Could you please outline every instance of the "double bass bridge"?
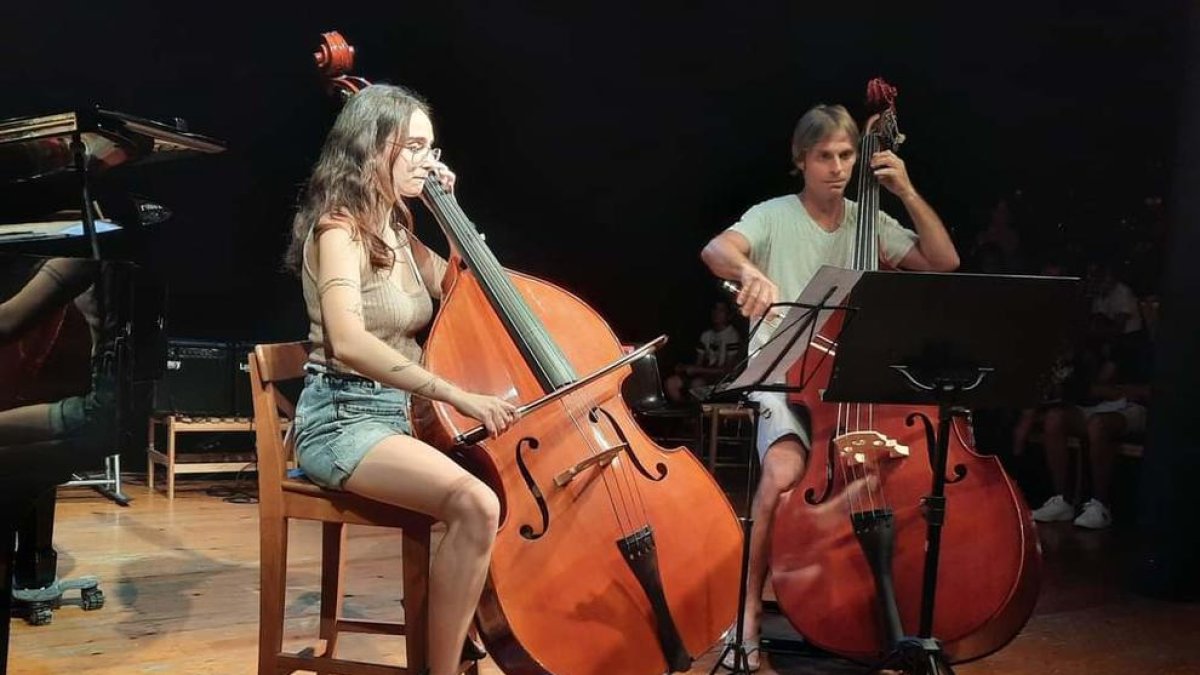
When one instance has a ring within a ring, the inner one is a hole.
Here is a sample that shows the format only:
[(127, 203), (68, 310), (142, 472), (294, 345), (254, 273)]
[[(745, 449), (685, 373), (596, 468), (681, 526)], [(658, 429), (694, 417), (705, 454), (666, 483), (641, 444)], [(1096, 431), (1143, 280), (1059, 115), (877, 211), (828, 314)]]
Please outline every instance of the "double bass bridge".
[(840, 434), (832, 440), (838, 455), (847, 465), (858, 466), (877, 464), (882, 460), (893, 459), (907, 459), (911, 453), (908, 447), (877, 431), (871, 430), (861, 430)]
[(631, 449), (628, 443), (623, 442), (592, 455), (554, 476), (554, 483), (561, 488), (573, 481), (576, 476), (589, 467), (599, 465), (606, 468), (620, 452)]

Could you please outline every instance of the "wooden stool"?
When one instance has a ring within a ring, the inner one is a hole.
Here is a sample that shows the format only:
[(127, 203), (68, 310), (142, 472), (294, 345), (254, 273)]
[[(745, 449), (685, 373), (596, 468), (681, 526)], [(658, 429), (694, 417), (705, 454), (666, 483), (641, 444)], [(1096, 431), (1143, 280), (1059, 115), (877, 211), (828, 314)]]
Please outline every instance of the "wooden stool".
[[(753, 423), (755, 412), (753, 408), (735, 402), (721, 403), (705, 403), (701, 405), (701, 415), (708, 418), (709, 426), (707, 437), (707, 462), (710, 473), (715, 473), (717, 468), (727, 466), (744, 466), (744, 462), (728, 463), (721, 464), (717, 462), (718, 446), (721, 439), (719, 433), (722, 420), (729, 419), (747, 420)], [(751, 444), (756, 439), (750, 439)]]

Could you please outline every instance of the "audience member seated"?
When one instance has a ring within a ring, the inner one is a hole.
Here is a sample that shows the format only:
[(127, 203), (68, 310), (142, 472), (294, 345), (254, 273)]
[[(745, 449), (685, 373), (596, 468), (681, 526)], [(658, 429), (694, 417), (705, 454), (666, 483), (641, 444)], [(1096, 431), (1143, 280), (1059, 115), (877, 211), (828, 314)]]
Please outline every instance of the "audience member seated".
[(1019, 272), (1022, 268), (1021, 246), (1019, 233), (1012, 223), (1012, 215), (1008, 200), (1001, 198), (994, 205), (989, 214), (987, 225), (978, 233), (970, 253), (970, 260), (975, 271), (991, 274)]
[(665, 393), (672, 402), (681, 403), (690, 399), (697, 400), (706, 399), (713, 386), (738, 363), (743, 354), (743, 339), (737, 328), (731, 324), (731, 308), (725, 300), (717, 300), (711, 311), (711, 327), (701, 333), (696, 349), (696, 358), (693, 364), (677, 364), (675, 374), (667, 378), (664, 384)]
[[(1106, 529), (1113, 521), (1109, 508), (1113, 476), (1123, 437), (1129, 434), (1143, 434), (1146, 427), (1149, 390), (1145, 375), (1128, 362), (1122, 362), (1109, 342), (1093, 336), (1072, 362), (1070, 375), (1063, 382), (1089, 383), (1076, 402), (1068, 402), (1072, 392), (1064, 391), (1064, 400), (1059, 404), (1046, 407), (1043, 413), (1043, 445), (1055, 492), (1033, 515), (1037, 522), (1073, 521), (1075, 525), (1090, 529)], [(1082, 465), (1090, 467), (1091, 494), (1078, 513), (1075, 505), (1082, 491), (1075, 488), (1074, 476), (1069, 474), (1070, 460), (1068, 442), (1070, 436), (1084, 440)]]
[[(1085, 351), (1073, 349), (1060, 355), (1053, 366), (1042, 401), (1037, 406), (1021, 410), (1012, 431), (1012, 457), (1022, 456), (1035, 427), (1040, 425), (1047, 411), (1064, 405), (1077, 404), (1086, 392), (1088, 381), (1081, 382), (1087, 365), (1084, 359)], [(1037, 273), (1042, 276), (1067, 276), (1066, 267), (1052, 260), (1043, 263)]]
[(1089, 265), (1086, 283), (1092, 317), (1091, 332), (1111, 342), (1116, 360), (1130, 367), (1140, 369), (1145, 367), (1149, 346), (1138, 299), (1130, 287), (1118, 279), (1111, 265), (1103, 263)]

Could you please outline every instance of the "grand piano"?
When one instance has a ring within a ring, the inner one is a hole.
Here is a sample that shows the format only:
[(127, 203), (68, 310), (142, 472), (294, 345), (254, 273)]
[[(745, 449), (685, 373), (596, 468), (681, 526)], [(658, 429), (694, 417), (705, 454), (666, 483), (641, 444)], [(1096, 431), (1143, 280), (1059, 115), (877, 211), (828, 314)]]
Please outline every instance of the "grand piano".
[[(47, 623), (53, 600), (71, 586), (58, 579), (52, 539), (56, 487), (120, 450), (133, 434), (144, 434), (145, 418), (137, 419), (136, 383), (155, 379), (163, 366), (165, 349), (161, 297), (139, 274), (138, 261), (104, 253), (129, 249), (118, 244), (127, 231), (162, 219), (163, 210), (136, 208), (133, 223), (98, 218), (92, 192), (94, 177), (113, 167), (223, 151), (222, 143), (187, 131), (181, 120), (166, 124), (99, 108), (0, 121), (0, 537), (0, 608), (0, 675), (6, 672), (12, 594), (46, 601), (25, 603), (34, 623)], [(94, 578), (79, 581), (84, 609), (99, 609), (104, 599)], [(60, 203), (63, 184), (73, 193), (73, 204)]]

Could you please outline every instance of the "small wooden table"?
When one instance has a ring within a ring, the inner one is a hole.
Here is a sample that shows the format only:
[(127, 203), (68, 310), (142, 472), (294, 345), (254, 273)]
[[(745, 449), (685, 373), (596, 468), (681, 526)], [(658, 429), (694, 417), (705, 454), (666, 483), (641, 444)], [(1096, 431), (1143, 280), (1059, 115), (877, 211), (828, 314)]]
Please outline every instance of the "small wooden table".
[[(165, 469), (167, 499), (173, 499), (175, 490), (175, 475), (180, 474), (209, 473), (255, 470), (257, 457), (253, 445), (245, 452), (191, 453), (176, 454), (176, 434), (206, 432), (253, 432), (255, 428), (253, 418), (243, 417), (194, 417), (176, 414), (157, 414), (150, 417), (147, 451), (148, 457), (148, 483), (151, 489), (155, 489), (155, 465), (160, 463)], [(156, 450), (156, 428), (159, 424), (166, 428), (166, 453)]]

